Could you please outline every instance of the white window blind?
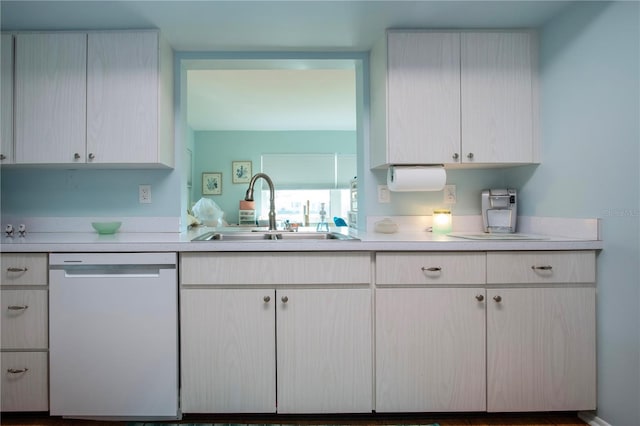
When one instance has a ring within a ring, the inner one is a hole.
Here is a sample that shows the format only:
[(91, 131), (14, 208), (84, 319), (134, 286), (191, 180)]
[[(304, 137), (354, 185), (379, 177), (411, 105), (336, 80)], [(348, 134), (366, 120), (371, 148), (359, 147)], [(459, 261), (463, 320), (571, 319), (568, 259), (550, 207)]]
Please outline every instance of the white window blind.
[(271, 177), (276, 189), (324, 189), (347, 188), (356, 171), (356, 156), (352, 154), (262, 154), (262, 171)]

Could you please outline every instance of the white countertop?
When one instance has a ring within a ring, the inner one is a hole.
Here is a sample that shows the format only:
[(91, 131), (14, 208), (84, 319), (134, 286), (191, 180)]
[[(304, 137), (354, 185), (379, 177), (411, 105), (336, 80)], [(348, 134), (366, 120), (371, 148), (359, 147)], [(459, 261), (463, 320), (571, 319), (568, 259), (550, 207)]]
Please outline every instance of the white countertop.
[(494, 251), (551, 250), (582, 250), (603, 249), (602, 240), (583, 239), (551, 236), (544, 235), (534, 240), (475, 240), (434, 234), (424, 231), (402, 232), (391, 234), (384, 234), (369, 232), (358, 232), (351, 234), (359, 240), (310, 240), (204, 241), (192, 242), (191, 239), (200, 234), (214, 230), (214, 228), (200, 227), (195, 230), (183, 233), (117, 233), (113, 235), (99, 235), (94, 232), (67, 232), (63, 233), (51, 232), (29, 233), (24, 237), (2, 237), (1, 252), (168, 252), (219, 251), (226, 252), (263, 251)]

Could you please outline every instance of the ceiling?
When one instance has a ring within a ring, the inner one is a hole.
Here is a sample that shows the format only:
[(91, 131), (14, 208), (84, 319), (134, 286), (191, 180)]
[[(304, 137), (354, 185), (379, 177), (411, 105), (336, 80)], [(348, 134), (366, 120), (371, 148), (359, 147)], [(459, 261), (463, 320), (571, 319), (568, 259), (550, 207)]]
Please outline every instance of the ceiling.
[[(158, 28), (175, 51), (220, 51), (251, 52), (270, 51), (325, 52), (348, 51), (367, 52), (383, 34), (386, 28), (501, 28), (540, 27), (573, 1), (348, 1), (313, 0), (281, 1), (206, 0), (194, 1), (21, 1), (2, 0), (0, 4), (1, 30), (81, 30)], [(355, 130), (355, 81), (353, 69), (326, 69), (245, 71), (207, 70), (189, 71), (188, 121), (194, 130)]]

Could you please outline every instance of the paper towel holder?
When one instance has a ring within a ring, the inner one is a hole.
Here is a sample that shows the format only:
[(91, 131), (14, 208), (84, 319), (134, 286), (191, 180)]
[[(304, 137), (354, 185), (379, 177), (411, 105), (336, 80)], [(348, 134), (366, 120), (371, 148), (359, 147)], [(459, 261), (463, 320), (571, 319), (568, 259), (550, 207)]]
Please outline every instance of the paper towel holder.
[[(410, 192), (433, 191), (441, 191), (446, 183), (446, 170), (443, 164), (392, 164), (388, 166), (387, 175), (387, 183), (390, 191)], [(400, 172), (396, 175), (396, 168)]]

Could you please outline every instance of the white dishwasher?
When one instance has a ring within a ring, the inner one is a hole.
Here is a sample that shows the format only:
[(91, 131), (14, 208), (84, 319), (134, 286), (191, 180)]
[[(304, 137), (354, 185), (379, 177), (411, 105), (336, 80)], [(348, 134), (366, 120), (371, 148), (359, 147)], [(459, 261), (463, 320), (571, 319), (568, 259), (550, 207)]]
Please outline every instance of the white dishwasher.
[(50, 414), (69, 417), (175, 419), (180, 417), (178, 398), (178, 290), (177, 286), (176, 253), (97, 253), (81, 254), (50, 254), (49, 310), (50, 317)]

